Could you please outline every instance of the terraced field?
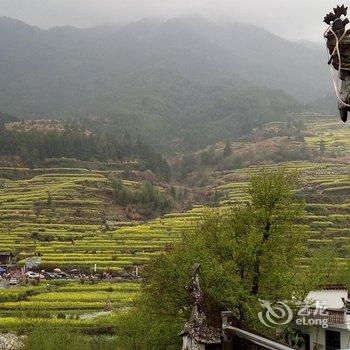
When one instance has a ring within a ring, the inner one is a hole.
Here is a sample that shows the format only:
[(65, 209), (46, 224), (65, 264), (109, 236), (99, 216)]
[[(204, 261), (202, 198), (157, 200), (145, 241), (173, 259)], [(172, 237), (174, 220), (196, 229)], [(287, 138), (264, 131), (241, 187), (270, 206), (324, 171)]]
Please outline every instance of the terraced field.
[[(30, 177), (27, 170), (2, 169), (7, 174), (21, 172), (23, 179), (14, 181), (4, 178), (0, 179), (0, 251), (11, 251), (18, 255), (19, 264), (24, 265), (27, 257), (40, 256), (42, 269), (51, 270), (58, 267), (64, 270), (79, 269), (87, 274), (96, 266), (98, 271), (107, 271), (115, 273), (124, 270), (135, 270), (135, 266), (142, 266), (154, 255), (165, 249), (177, 240), (183, 228), (188, 227), (191, 218), (198, 220), (203, 208), (195, 208), (189, 213), (176, 215), (171, 213), (167, 218), (155, 220), (149, 223), (141, 225), (131, 222), (118, 221), (117, 210), (110, 196), (110, 185), (107, 173), (67, 169), (48, 169), (44, 175), (37, 169), (37, 175)], [(59, 284), (49, 281), (43, 281), (37, 286), (26, 286), (0, 290), (0, 329), (25, 331), (36, 325), (69, 326), (90, 330), (96, 328), (110, 330), (110, 317), (102, 314), (107, 305), (115, 313), (131, 305), (139, 290), (139, 283), (111, 283), (101, 282), (91, 285), (74, 282)], [(108, 218), (117, 221), (113, 229), (101, 223)], [(133, 186), (138, 184), (124, 180), (124, 185)]]
[(317, 147), (321, 139), (325, 142), (327, 149), (340, 154), (349, 154), (350, 150), (350, 129), (347, 124), (345, 124), (339, 121), (338, 117), (312, 117), (307, 120), (305, 124), (307, 129), (306, 132), (305, 141), (312, 146)]
[[(24, 264), (26, 258), (36, 255), (42, 258), (42, 268), (80, 269), (89, 272), (96, 265), (98, 271), (111, 271), (134, 270), (136, 266), (141, 266), (153, 256), (169, 248), (180, 236), (183, 231), (198, 222), (209, 208), (194, 206), (192, 210), (182, 213), (173, 213), (147, 223), (126, 222), (118, 218), (117, 209), (111, 200), (108, 173), (101, 171), (89, 171), (82, 169), (38, 169), (30, 172), (35, 176), (28, 176), (29, 170), (0, 169), (0, 250), (11, 250), (18, 253), (20, 263)], [(67, 285), (51, 285), (41, 284), (36, 287), (21, 287), (0, 292), (0, 327), (21, 329), (41, 322), (56, 325), (69, 324), (76, 327), (93, 327), (98, 324), (109, 328), (109, 317), (91, 319), (90, 315), (103, 311), (109, 302), (114, 310), (120, 310), (131, 305), (138, 292), (138, 284), (106, 284), (86, 285), (71, 283)], [(300, 181), (296, 196), (306, 201), (306, 222), (310, 227), (309, 248), (333, 245), (337, 248), (340, 265), (348, 260), (347, 252), (350, 247), (350, 166), (338, 160), (338, 163), (289, 162), (278, 165), (299, 171)], [(240, 203), (247, 201), (246, 190), (250, 175), (260, 169), (256, 166), (237, 170), (214, 172), (208, 177), (212, 187), (224, 194), (220, 207)], [(336, 121), (323, 120), (307, 122), (306, 142), (316, 148), (321, 139), (325, 140), (329, 148), (337, 149), (341, 141), (342, 152), (347, 155), (350, 150), (350, 132)], [(7, 176), (21, 171), (21, 180), (13, 181), (1, 177), (1, 172)], [(118, 220), (116, 227), (110, 229), (101, 223), (107, 219)], [(137, 186), (132, 182), (124, 181), (127, 186)]]
[(113, 325), (110, 322), (110, 315), (112, 311), (115, 313), (123, 309), (132, 305), (134, 298), (139, 294), (139, 283), (125, 282), (115, 283), (101, 282), (93, 284), (83, 284), (76, 282), (61, 282), (42, 283), (37, 286), (26, 286), (2, 290), (0, 290), (0, 331), (10, 331), (27, 332), (37, 326), (56, 327), (69, 326), (93, 333), (95, 327), (98, 327), (99, 332), (110, 332)]
[[(339, 262), (344, 263), (347, 259), (347, 253), (350, 246), (350, 175), (350, 167), (345, 164), (338, 164), (299, 162), (291, 162), (279, 165), (292, 170), (298, 170), (299, 174), (299, 188), (295, 195), (306, 202), (306, 218), (305, 223), (310, 226), (310, 237), (308, 241), (309, 247), (320, 247), (326, 245), (334, 245), (337, 249), (339, 256)], [(224, 192), (226, 197), (222, 204), (230, 204), (246, 201), (245, 190), (248, 186), (249, 176), (256, 171), (259, 167), (252, 167), (248, 169), (243, 169), (223, 174), (217, 174), (218, 179), (227, 183), (218, 186), (217, 189)]]
[[(89, 270), (96, 264), (98, 270), (117, 271), (130, 266), (142, 265), (152, 256), (174, 242), (185, 227), (201, 218), (204, 209), (199, 206), (186, 213), (175, 213), (142, 225), (121, 221), (116, 214), (116, 209), (107, 193), (111, 191), (107, 172), (81, 169), (41, 169), (31, 170), (31, 177), (28, 169), (0, 169), (0, 242), (1, 250), (10, 250), (18, 252), (20, 263), (24, 264), (24, 258), (36, 255), (41, 256), (43, 268), (77, 268)], [(312, 228), (310, 244), (325, 244), (331, 240), (339, 246), (345, 247), (349, 244), (346, 233), (349, 220), (347, 212), (350, 205), (346, 195), (350, 193), (350, 180), (348, 166), (340, 164), (298, 162), (283, 164), (288, 168), (300, 171), (301, 185), (300, 195), (307, 200), (308, 222)], [(245, 191), (250, 175), (258, 168), (254, 167), (234, 171), (218, 172), (211, 175), (212, 186), (227, 195), (221, 204), (238, 203), (246, 200)], [(329, 144), (336, 144), (339, 140), (350, 145), (350, 131), (336, 120), (320, 118), (307, 121), (306, 142), (317, 145), (319, 139), (328, 137)], [(117, 220), (117, 228), (109, 229), (101, 225), (105, 219)], [(1, 177), (1, 173), (7, 176), (15, 174), (22, 180), (12, 181)], [(127, 186), (135, 186), (136, 182), (124, 181)]]
[[(108, 230), (101, 222), (109, 218), (116, 220), (111, 199), (106, 195), (106, 191), (110, 191), (108, 178), (106, 174), (89, 172), (81, 174), (52, 174), (38, 175), (26, 180), (11, 181), (3, 179), (1, 183), (0, 194), (0, 244), (1, 250), (10, 250), (19, 254), (20, 263), (24, 265), (24, 259), (36, 255), (41, 257), (43, 269), (56, 267), (90, 269), (96, 264), (99, 270), (119, 270), (127, 266), (143, 264), (153, 252), (164, 248), (171, 238), (168, 232), (156, 231), (150, 231), (141, 235), (137, 233)], [(117, 221), (116, 226), (134, 225), (130, 222)], [(125, 185), (132, 186), (136, 185), (129, 181), (124, 181)], [(109, 213), (113, 217), (106, 217)]]
[[(19, 252), (20, 262), (24, 264), (24, 259), (35, 254), (41, 256), (43, 268), (81, 268), (89, 271), (96, 264), (98, 270), (105, 270), (115, 271), (137, 265), (143, 265), (152, 256), (176, 241), (182, 231), (199, 220), (207, 209), (198, 205), (188, 212), (169, 214), (162, 218), (140, 225), (133, 223), (120, 223), (121, 227), (110, 230), (101, 227), (99, 216), (105, 200), (102, 194), (108, 180), (104, 175), (93, 173), (88, 175), (39, 175), (30, 180), (6, 181), (4, 188), (0, 190), (1, 210), (0, 230), (1, 228), (0, 243), (3, 250), (15, 250)], [(350, 244), (348, 232), (350, 201), (347, 197), (350, 192), (350, 168), (346, 165), (337, 164), (300, 162), (291, 162), (280, 165), (300, 171), (300, 189), (297, 194), (307, 201), (307, 222), (311, 228), (310, 246), (327, 244), (333, 241), (342, 255)], [(226, 193), (222, 205), (242, 203), (247, 200), (245, 192), (251, 174), (259, 168), (253, 167), (229, 172), (220, 172), (213, 174), (213, 182), (217, 190)], [(35, 201), (44, 203), (39, 216), (35, 215)], [(49, 190), (50, 196), (51, 208), (47, 204)]]

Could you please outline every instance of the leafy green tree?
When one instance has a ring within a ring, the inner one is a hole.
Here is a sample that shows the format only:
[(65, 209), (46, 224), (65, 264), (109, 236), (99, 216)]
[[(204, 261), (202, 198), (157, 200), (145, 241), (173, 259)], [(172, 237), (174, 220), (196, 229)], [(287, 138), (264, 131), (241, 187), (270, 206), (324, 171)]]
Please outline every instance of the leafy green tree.
[[(258, 320), (259, 298), (274, 302), (280, 300), (291, 300), (296, 297), (304, 297), (311, 285), (310, 275), (308, 268), (300, 269), (300, 258), (304, 257), (307, 235), (305, 226), (299, 225), (298, 221), (303, 214), (303, 205), (294, 200), (293, 191), (297, 176), (282, 170), (264, 170), (252, 176), (248, 192), (250, 199), (248, 204), (234, 207), (223, 212), (208, 212), (205, 219), (199, 226), (189, 230), (184, 234), (180, 243), (171, 251), (160, 256), (151, 263), (148, 270), (141, 300), (143, 311), (152, 315), (151, 329), (162, 329), (171, 323), (177, 330), (162, 339), (162, 343), (148, 348), (157, 349), (173, 349), (169, 344), (176, 344), (179, 340), (177, 334), (188, 317), (189, 310), (187, 296), (184, 287), (188, 280), (188, 273), (194, 262), (200, 262), (202, 283), (205, 292), (212, 296), (232, 310), (241, 320), (260, 331), (262, 326)], [(143, 349), (150, 345), (146, 340)]]
[(300, 121), (294, 121), (295, 133), (295, 138), (297, 141), (304, 142), (304, 130), (306, 129), (305, 125), (302, 120), (298, 120)]
[(133, 201), (133, 196), (131, 192), (125, 187), (121, 179), (112, 179), (111, 184), (113, 193), (113, 197), (116, 203), (122, 205), (126, 205)]
[(201, 153), (201, 164), (204, 165), (215, 165), (217, 161), (216, 153), (215, 152), (215, 148), (212, 146), (207, 150)]
[(143, 214), (149, 217), (157, 213), (164, 214), (171, 209), (172, 203), (169, 197), (165, 193), (161, 192), (154, 186), (148, 182), (144, 182), (141, 187), (136, 193), (136, 201), (142, 204), (143, 206), (142, 210)]
[[(254, 214), (253, 223), (253, 227), (258, 230), (256, 236), (257, 240), (256, 248), (253, 254), (253, 277), (251, 289), (251, 294), (257, 295), (263, 278), (262, 269), (264, 263), (276, 257), (270, 255), (270, 250), (279, 250), (284, 253), (287, 260), (283, 261), (277, 260), (278, 266), (283, 268), (283, 263), (289, 263), (289, 257), (291, 252), (284, 248), (293, 248), (292, 254), (297, 253), (296, 247), (291, 247), (293, 242), (298, 243), (299, 228), (293, 225), (293, 220), (297, 218), (301, 211), (300, 205), (296, 205), (292, 196), (292, 191), (296, 181), (295, 176), (287, 173), (283, 170), (277, 170), (272, 172), (264, 170), (256, 175), (252, 176), (248, 192), (251, 199), (250, 210)], [(287, 232), (292, 229), (296, 232)], [(269, 277), (269, 283), (273, 282)], [(278, 252), (274, 251), (273, 255)], [(274, 278), (278, 278), (277, 274)], [(269, 272), (270, 277), (272, 272)], [(262, 261), (267, 258), (268, 260)]]
[(134, 190), (128, 189), (123, 183), (121, 179), (112, 179), (111, 184), (113, 193), (113, 197), (116, 203), (125, 206), (129, 204), (133, 204), (138, 206), (141, 214), (147, 217), (153, 217), (159, 214), (162, 215), (169, 211), (172, 207), (172, 200), (170, 196), (164, 193), (159, 190), (149, 182), (143, 182), (141, 186)]
[(198, 164), (198, 162), (196, 158), (193, 154), (184, 154), (179, 165), (179, 167), (180, 177), (183, 178), (188, 174), (194, 170)]

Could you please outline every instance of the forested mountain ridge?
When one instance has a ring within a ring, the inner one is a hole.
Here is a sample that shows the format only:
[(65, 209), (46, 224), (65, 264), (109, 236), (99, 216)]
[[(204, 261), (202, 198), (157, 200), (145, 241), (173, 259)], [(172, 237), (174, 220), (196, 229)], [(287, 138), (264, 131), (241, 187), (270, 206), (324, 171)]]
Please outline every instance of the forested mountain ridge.
[(135, 137), (142, 136), (159, 149), (172, 150), (174, 144), (194, 148), (231, 136), (237, 135), (262, 122), (284, 118), (287, 113), (302, 110), (301, 104), (294, 98), (309, 101), (329, 91), (327, 76), (319, 59), (319, 50), (282, 39), (260, 28), (250, 25), (234, 23), (220, 25), (198, 18), (180, 18), (162, 22), (144, 20), (120, 27), (107, 26), (85, 29), (66, 27), (43, 30), (9, 18), (0, 18), (0, 110), (12, 113), (19, 117), (34, 118), (82, 117), (91, 121), (97, 127), (104, 125), (121, 137), (126, 130)]
[[(125, 129), (134, 137), (140, 135), (158, 148), (165, 150), (176, 150), (193, 149), (230, 137), (240, 135), (258, 124), (273, 120), (286, 118), (288, 112), (300, 112), (303, 108), (297, 100), (281, 91), (275, 91), (255, 86), (245, 82), (207, 83), (192, 80), (173, 73), (165, 72), (157, 74), (153, 72), (147, 72), (134, 79), (130, 78), (125, 86), (124, 91), (113, 96), (109, 94), (100, 97), (90, 102), (89, 108), (95, 116), (102, 115), (106, 116), (104, 123), (101, 123), (101, 118), (96, 117), (89, 121), (93, 129), (99, 128), (113, 130), (118, 134)], [(80, 117), (84, 117), (85, 113), (80, 113)]]
[(146, 143), (140, 139), (132, 139), (126, 132), (122, 138), (117, 138), (114, 134), (102, 132), (93, 133), (75, 121), (69, 122), (53, 121), (48, 125), (47, 120), (14, 122), (10, 120), (4, 122), (2, 118), (4, 114), (0, 112), (0, 166), (39, 167), (44, 167), (49, 163), (53, 164), (79, 167), (78, 164), (94, 164), (98, 168), (115, 170), (115, 169), (151, 171), (160, 178), (169, 180), (171, 176), (169, 166), (165, 158)]

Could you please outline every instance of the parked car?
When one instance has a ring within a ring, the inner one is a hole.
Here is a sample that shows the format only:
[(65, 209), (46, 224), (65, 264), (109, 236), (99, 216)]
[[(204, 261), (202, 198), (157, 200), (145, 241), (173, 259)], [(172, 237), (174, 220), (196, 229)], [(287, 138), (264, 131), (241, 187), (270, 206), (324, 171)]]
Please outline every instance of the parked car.
[(16, 285), (20, 282), (19, 281), (17, 278), (13, 277), (11, 277), (9, 281), (9, 284), (12, 285)]
[(49, 279), (54, 279), (58, 278), (57, 274), (52, 272), (44, 272), (43, 274), (44, 278)]
[(68, 274), (62, 271), (63, 272), (57, 273), (58, 278), (67, 279), (71, 278), (72, 277)]
[(39, 273), (34, 272), (30, 271), (29, 271), (25, 273), (25, 276), (30, 279), (39, 279), (40, 277)]

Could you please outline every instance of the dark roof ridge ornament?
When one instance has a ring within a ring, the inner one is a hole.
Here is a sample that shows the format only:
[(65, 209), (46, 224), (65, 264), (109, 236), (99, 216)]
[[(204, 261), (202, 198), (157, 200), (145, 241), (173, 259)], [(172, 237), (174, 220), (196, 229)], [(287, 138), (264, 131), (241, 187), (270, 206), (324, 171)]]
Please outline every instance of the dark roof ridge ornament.
[[(341, 19), (341, 16), (347, 16), (347, 13), (348, 7), (345, 7), (344, 3), (342, 6), (338, 6), (332, 10), (334, 11), (329, 13), (325, 16), (324, 21), (325, 23), (329, 25), (330, 25), (336, 21), (337, 20)], [(346, 25), (350, 21), (347, 21)], [(346, 22), (346, 19), (345, 20)]]
[(215, 344), (221, 344), (221, 329), (208, 325), (204, 302), (204, 295), (200, 285), (199, 275), (200, 265), (199, 263), (195, 263), (192, 267), (190, 275), (190, 280), (185, 288), (191, 296), (192, 309), (190, 318), (179, 335), (183, 337), (183, 345), (182, 350), (190, 350), (201, 349), (204, 345)]
[(324, 36), (327, 42), (327, 47), (330, 54), (328, 64), (333, 66), (334, 70), (338, 72), (336, 78), (332, 70), (332, 77), (335, 93), (338, 100), (338, 108), (340, 112), (340, 117), (343, 122), (346, 122), (348, 118), (348, 113), (350, 110), (350, 32), (346, 27), (350, 22), (347, 17), (348, 9), (345, 5), (334, 7), (333, 12), (328, 13), (323, 20), (328, 26), (327, 30), (325, 31)]

